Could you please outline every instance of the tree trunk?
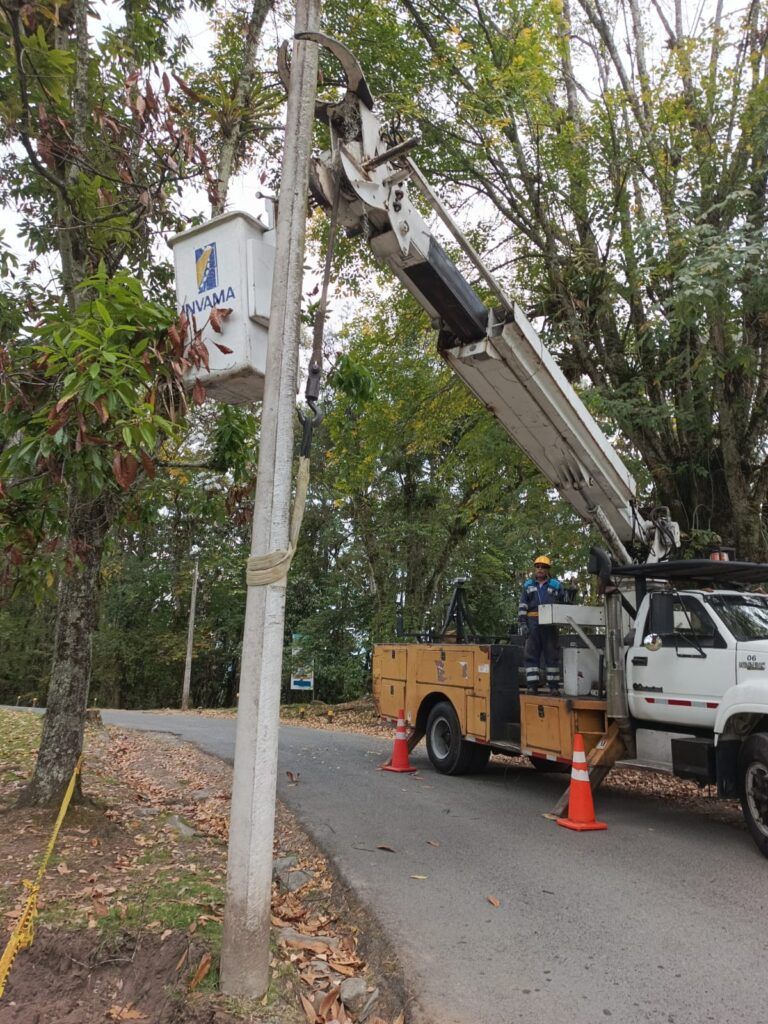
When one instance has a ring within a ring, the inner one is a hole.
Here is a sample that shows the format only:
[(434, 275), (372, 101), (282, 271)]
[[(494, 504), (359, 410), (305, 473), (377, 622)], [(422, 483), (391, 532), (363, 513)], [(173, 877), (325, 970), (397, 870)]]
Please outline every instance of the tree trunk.
[(239, 152), (242, 142), (242, 133), (243, 121), (247, 119), (247, 106), (253, 85), (255, 75), (259, 41), (264, 22), (275, 0), (253, 0), (244, 46), (242, 67), (234, 89), (233, 99), (235, 115), (231, 122), (222, 127), (222, 140), (217, 169), (217, 187), (211, 210), (212, 216), (220, 215), (225, 211), (230, 180), (237, 166)]
[(68, 567), (62, 574), (58, 590), (58, 608), (51, 675), (43, 733), (33, 778), (19, 800), (20, 804), (42, 806), (60, 803), (82, 749), (92, 658), (92, 638), (97, 623), (100, 568), (105, 538), (111, 519), (111, 502), (109, 496), (85, 497), (72, 488), (69, 493), (67, 548), (70, 559)]

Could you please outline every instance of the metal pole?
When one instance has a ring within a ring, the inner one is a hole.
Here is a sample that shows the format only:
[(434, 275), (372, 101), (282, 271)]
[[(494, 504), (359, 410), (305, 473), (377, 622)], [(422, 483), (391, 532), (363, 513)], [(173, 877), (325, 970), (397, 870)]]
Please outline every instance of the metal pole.
[(195, 559), (189, 617), (186, 655), (181, 704), (181, 711), (188, 711), (191, 680), (191, 676), (196, 605), (196, 601), (198, 582), (199, 560)]
[[(271, 893), (279, 712), (285, 604), (285, 580), (262, 587), (250, 587), (247, 594), (241, 667), (229, 842), (227, 886), (221, 961), (221, 989), (239, 998), (258, 998), (266, 992), (269, 981), (270, 899)], [(319, 51), (315, 43), (294, 41), (280, 189), (276, 246), (251, 552), (260, 555), (288, 547), (292, 459), (308, 183)], [(319, 31), (320, 0), (297, 0), (295, 32)]]

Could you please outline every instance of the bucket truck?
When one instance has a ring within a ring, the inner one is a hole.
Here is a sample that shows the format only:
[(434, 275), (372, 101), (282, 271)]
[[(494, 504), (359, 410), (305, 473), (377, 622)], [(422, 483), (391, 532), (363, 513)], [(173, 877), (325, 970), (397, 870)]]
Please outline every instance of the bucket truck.
[[(441, 355), (577, 513), (603, 535), (608, 552), (593, 548), (590, 569), (599, 577), (602, 606), (550, 605), (540, 607), (540, 623), (571, 626), (577, 646), (564, 652), (565, 697), (526, 694), (520, 680), (521, 646), (517, 637), (503, 644), (468, 635), (460, 615), (453, 630), (423, 643), (377, 644), (373, 660), (373, 688), (380, 715), (394, 720), (402, 707), (411, 728), (411, 747), (425, 735), (429, 757), (438, 772), (457, 774), (483, 769), (493, 751), (527, 755), (540, 770), (570, 764), (574, 732), (585, 738), (593, 787), (599, 783), (617, 760), (633, 756), (638, 728), (672, 732), (670, 767), (678, 776), (716, 785), (720, 797), (740, 796), (747, 825), (761, 853), (768, 854), (768, 597), (744, 589), (768, 578), (768, 566), (742, 562), (675, 559), (681, 536), (666, 507), (640, 514), (635, 481), (546, 348), (521, 308), (509, 299), (431, 189), (410, 154), (418, 140), (388, 138), (374, 110), (374, 102), (358, 62), (344, 45), (320, 33), (304, 33), (339, 59), (347, 79), (347, 91), (338, 102), (318, 103), (316, 115), (329, 126), (330, 148), (314, 159), (311, 187), (315, 199), (350, 235), (360, 235), (434, 320)], [(495, 299), (487, 305), (454, 264), (408, 194), (415, 188), (449, 229)], [(281, 74), (290, 74), (283, 53)]]

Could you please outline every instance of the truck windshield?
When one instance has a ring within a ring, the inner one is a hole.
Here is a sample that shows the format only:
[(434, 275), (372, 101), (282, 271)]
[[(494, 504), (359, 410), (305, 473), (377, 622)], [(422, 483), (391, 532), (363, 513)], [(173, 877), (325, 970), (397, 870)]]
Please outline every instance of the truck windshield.
[(705, 602), (714, 609), (737, 640), (741, 641), (754, 640), (768, 640), (768, 599), (753, 595), (715, 594), (705, 596)]

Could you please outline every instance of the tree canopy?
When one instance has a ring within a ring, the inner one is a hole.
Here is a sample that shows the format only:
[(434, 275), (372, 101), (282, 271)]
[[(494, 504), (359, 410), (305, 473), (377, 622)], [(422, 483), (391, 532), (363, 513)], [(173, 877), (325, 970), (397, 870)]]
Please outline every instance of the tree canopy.
[[(177, 0), (123, 1), (111, 23), (98, 27), (85, 0), (20, 5), (0, 0), (3, 203), (15, 207), (30, 256), (24, 264), (0, 246), (0, 381), (5, 409), (0, 431), (0, 567), (5, 603), (0, 612), (0, 700), (37, 693), (60, 723), (89, 699), (131, 706), (173, 703), (180, 691), (193, 553), (201, 565), (192, 703), (232, 702), (236, 691), (248, 533), (258, 438), (258, 411), (189, 403), (179, 381), (191, 361), (204, 370), (204, 351), (174, 308), (171, 270), (157, 239), (183, 226), (191, 189), (215, 214), (227, 206), (232, 174), (258, 164), (263, 182), (274, 182), (280, 106), (269, 17), (281, 9), (265, 0), (221, 10), (205, 2), (212, 26), (210, 59), (198, 62), (172, 25), (184, 8)], [(764, 508), (768, 483), (768, 300), (766, 206), (768, 135), (768, 10), (757, 0), (732, 17), (717, 3), (709, 22), (645, 0), (418, 0), (327, 0), (324, 28), (355, 50), (396, 133), (421, 135), (417, 160), (510, 290), (537, 321), (564, 371), (621, 449), (651, 503), (669, 505), (693, 551), (717, 535), (747, 557), (765, 556)], [(330, 408), (315, 441), (309, 502), (288, 588), (286, 644), (297, 634), (314, 659), (319, 697), (342, 700), (367, 687), (366, 653), (372, 642), (393, 637), (398, 605), (410, 632), (438, 624), (454, 577), (467, 574), (479, 629), (503, 632), (533, 554), (551, 552), (559, 572), (581, 572), (590, 535), (437, 356), (430, 325), (408, 297), (380, 275), (360, 239), (340, 239), (335, 260), (336, 303), (328, 345)], [(77, 751), (79, 725), (72, 719), (47, 749)], [(67, 774), (65, 758), (57, 775), (48, 762), (49, 796)], [(17, 645), (20, 622), (30, 643)]]
[(768, 406), (766, 175), (768, 171), (768, 11), (757, 1), (727, 18), (718, 3), (712, 21), (686, 24), (684, 5), (678, 0), (669, 19), (659, 5), (627, 0), (609, 6), (597, 0), (496, 0), (490, 3), (395, 0), (371, 3), (326, 7), (329, 24), (357, 51), (387, 109), (401, 125), (417, 129), (424, 141), (416, 158), (455, 197), (481, 196), (480, 215), (493, 224), (495, 262), (533, 315), (544, 317), (544, 336), (570, 379), (590, 384), (600, 407), (638, 451), (653, 480), (655, 502), (668, 505), (688, 534), (715, 532), (749, 558), (766, 554), (761, 512), (766, 497)]

